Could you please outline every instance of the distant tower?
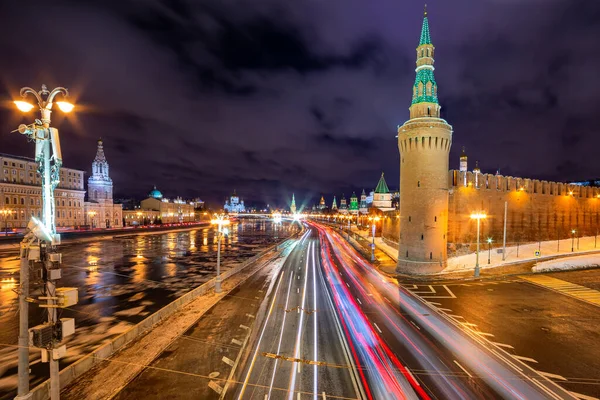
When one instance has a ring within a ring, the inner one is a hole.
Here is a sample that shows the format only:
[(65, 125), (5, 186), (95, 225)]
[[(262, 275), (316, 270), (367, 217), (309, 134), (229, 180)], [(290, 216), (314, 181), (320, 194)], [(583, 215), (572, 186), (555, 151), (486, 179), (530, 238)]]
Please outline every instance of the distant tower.
[(97, 153), (92, 165), (92, 174), (88, 180), (88, 201), (98, 203), (113, 203), (113, 184), (111, 179), (109, 176), (109, 166), (106, 160), (103, 148), (103, 143), (100, 138), (97, 143)]
[(361, 194), (359, 211), (363, 214), (367, 214), (368, 212), (367, 200), (367, 196), (364, 189), (363, 189)]
[(476, 161), (475, 166), (475, 167), (473, 170), (473, 172), (475, 180), (475, 187), (478, 188), (479, 186), (479, 176), (481, 173), (481, 171), (478, 165), (478, 161)]
[(319, 208), (320, 210), (324, 210), (326, 207), (326, 205), (324, 197), (322, 196), (319, 203)]
[(356, 215), (358, 214), (359, 208), (358, 198), (355, 193), (356, 192), (353, 192), (351, 197), (350, 198), (349, 212)]
[(440, 118), (440, 108), (437, 95), (437, 84), (434, 77), (434, 47), (431, 42), (427, 13), (425, 10), (419, 44), (417, 48), (416, 74), (410, 109), (410, 119), (398, 128), (398, 145), (400, 153), (400, 235), (397, 271), (414, 274), (424, 274), (438, 272), (447, 266), (448, 190), (449, 154), (452, 138), (452, 127), (444, 120)]
[(373, 207), (377, 208), (383, 211), (389, 211), (393, 210), (392, 203), (392, 194), (389, 189), (384, 177), (384, 173), (382, 172), (380, 179), (374, 191), (373, 198)]
[(290, 212), (291, 214), (295, 214), (297, 210), (295, 200), (295, 196), (296, 195), (292, 194), (292, 199), (290, 207)]
[(462, 148), (462, 152), (460, 156), (460, 162), (459, 171), (462, 172), (467, 172), (468, 168), (467, 157), (465, 150), (465, 149), (464, 145)]
[(334, 196), (333, 199), (332, 207), (331, 210), (337, 210), (338, 208), (337, 203), (336, 196)]
[(345, 213), (343, 214), (347, 213), (347, 203), (344, 193), (340, 201), (340, 206), (339, 208), (340, 212)]

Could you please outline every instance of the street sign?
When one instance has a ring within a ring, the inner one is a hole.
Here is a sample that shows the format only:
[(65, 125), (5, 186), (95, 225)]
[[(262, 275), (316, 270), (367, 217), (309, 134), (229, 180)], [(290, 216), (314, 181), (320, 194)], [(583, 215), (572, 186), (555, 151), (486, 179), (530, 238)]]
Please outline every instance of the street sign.
[(541, 255), (540, 251), (535, 251), (535, 255), (536, 257), (540, 257), (540, 253)]

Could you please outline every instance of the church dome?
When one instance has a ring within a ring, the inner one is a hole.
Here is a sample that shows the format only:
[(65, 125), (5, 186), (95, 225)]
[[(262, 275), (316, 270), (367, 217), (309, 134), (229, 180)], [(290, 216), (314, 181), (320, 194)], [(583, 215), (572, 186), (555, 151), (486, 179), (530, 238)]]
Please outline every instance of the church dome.
[(159, 200), (163, 198), (163, 197), (162, 193), (158, 190), (157, 189), (155, 185), (153, 189), (149, 194), (149, 197), (156, 198), (154, 199), (159, 199)]

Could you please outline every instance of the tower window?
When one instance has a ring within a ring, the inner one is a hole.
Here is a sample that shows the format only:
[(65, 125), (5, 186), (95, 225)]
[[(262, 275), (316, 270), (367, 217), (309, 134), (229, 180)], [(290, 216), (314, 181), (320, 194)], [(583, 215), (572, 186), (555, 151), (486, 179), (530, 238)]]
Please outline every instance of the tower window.
[(408, 259), (408, 249), (406, 252), (406, 256)]
[(420, 187), (420, 181), (418, 181), (417, 184), (418, 187)]
[(430, 252), (430, 259), (432, 259), (432, 252)]
[(434, 216), (434, 222), (437, 222), (437, 216)]
[(411, 216), (409, 216), (408, 219), (409, 222), (411, 222)]
[(429, 106), (427, 109), (427, 115), (430, 116), (431, 115), (431, 111)]
[(424, 236), (423, 233), (421, 236), (421, 240), (424, 240)]

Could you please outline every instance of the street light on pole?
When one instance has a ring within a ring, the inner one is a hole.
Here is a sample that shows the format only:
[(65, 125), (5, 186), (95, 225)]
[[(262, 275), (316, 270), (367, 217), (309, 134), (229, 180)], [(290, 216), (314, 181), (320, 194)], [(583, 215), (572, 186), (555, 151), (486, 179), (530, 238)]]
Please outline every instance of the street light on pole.
[(490, 264), (491, 258), (491, 247), (492, 239), (490, 236), (488, 239), (487, 237), (488, 249), (488, 264)]
[(470, 216), (471, 219), (476, 219), (477, 221), (477, 238), (476, 259), (476, 263), (475, 267), (474, 274), (475, 277), (479, 277), (480, 273), (479, 259), (480, 243), (480, 223), (481, 219), (486, 219), (487, 215), (486, 214), (482, 212), (477, 212), (479, 213), (472, 213)]
[(572, 247), (571, 251), (574, 252), (574, 241), (576, 230), (573, 229), (571, 232), (572, 234)]
[[(56, 235), (54, 191), (60, 180), (60, 169), (63, 164), (58, 129), (50, 127), (52, 109), (56, 95), (68, 96), (68, 90), (60, 86), (50, 91), (44, 84), (38, 92), (29, 87), (24, 87), (19, 91), (23, 100), (13, 101), (17, 108), (25, 113), (33, 110), (36, 106), (24, 100), (28, 96), (34, 96), (42, 118), (29, 125), (21, 124), (16, 131), (27, 136), (35, 142), (35, 159), (38, 164), (38, 172), (42, 178), (41, 186), (43, 210), (41, 222), (32, 217), (21, 245), (21, 258), (19, 303), (20, 317), (18, 376), (18, 399), (30, 399), (29, 386), (29, 359), (28, 304), (26, 300), (29, 294), (29, 270), (28, 265), (30, 260), (43, 262), (46, 271), (44, 275), (46, 285), (43, 299), (47, 300), (48, 324), (52, 330), (52, 337), (42, 350), (45, 354), (50, 366), (50, 399), (58, 400), (60, 395), (59, 370), (58, 360), (61, 352), (66, 352), (66, 346), (60, 346), (59, 331), (63, 322), (57, 320), (56, 287), (55, 280), (60, 279), (61, 275), (60, 265), (62, 256), (56, 250), (56, 245), (60, 243), (60, 236)], [(35, 251), (31, 254), (34, 244), (30, 236), (42, 228), (47, 234), (42, 238), (38, 238), (38, 242), (44, 242), (45, 246), (36, 245), (42, 252)], [(55, 102), (61, 111), (67, 113), (73, 111), (74, 105), (65, 101)]]
[(0, 216), (1, 214), (4, 218), (4, 226), (5, 236), (9, 235), (8, 234), (7, 226), (7, 222), (8, 216), (12, 214), (12, 210), (5, 208), (4, 209), (0, 209)]
[(376, 230), (376, 224), (380, 219), (379, 215), (374, 217), (370, 217), (368, 218), (372, 223), (372, 239), (371, 250), (372, 248), (371, 257), (371, 261), (375, 261), (375, 241), (374, 241)]
[(221, 291), (220, 263), (221, 244), (221, 240), (222, 236), (228, 234), (228, 229), (222, 227), (229, 225), (230, 221), (225, 214), (215, 214), (214, 218), (211, 220), (211, 224), (219, 226), (217, 232), (218, 237), (217, 262), (217, 266), (215, 284), (215, 293), (220, 293)]

